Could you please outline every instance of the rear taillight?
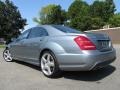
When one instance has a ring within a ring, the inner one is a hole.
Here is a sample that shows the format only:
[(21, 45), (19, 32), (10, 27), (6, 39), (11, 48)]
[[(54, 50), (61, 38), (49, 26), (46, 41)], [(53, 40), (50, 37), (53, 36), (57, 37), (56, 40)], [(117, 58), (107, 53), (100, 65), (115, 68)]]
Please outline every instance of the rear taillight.
[(80, 48), (80, 49), (85, 50), (96, 50), (96, 46), (95, 45), (91, 40), (84, 36), (79, 36), (74, 39), (74, 40), (78, 45)]

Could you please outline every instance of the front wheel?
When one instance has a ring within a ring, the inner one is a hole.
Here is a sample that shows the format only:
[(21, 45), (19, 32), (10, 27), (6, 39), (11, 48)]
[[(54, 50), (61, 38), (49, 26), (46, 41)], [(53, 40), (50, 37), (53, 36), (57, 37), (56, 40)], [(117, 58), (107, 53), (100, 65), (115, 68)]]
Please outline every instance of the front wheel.
[(3, 52), (3, 57), (6, 62), (10, 62), (13, 61), (12, 56), (11, 58), (11, 54), (9, 50), (10, 49), (5, 49)]
[(41, 66), (41, 69), (44, 75), (50, 78), (53, 78), (58, 76), (62, 73), (61, 72), (59, 68), (59, 65), (58, 64), (55, 56), (52, 52), (48, 51), (46, 51), (42, 54), (41, 59), (41, 64), (40, 62)]

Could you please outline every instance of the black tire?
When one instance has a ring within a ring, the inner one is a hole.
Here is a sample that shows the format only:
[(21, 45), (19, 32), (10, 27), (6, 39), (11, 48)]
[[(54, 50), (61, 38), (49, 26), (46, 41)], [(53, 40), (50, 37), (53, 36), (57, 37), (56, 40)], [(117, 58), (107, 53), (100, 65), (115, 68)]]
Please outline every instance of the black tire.
[(62, 71), (59, 69), (59, 65), (57, 61), (57, 59), (54, 54), (53, 52), (49, 51), (44, 51), (40, 59), (40, 67), (41, 65), (41, 59), (44, 54), (48, 53), (53, 57), (54, 61), (54, 66), (55, 66), (52, 74), (50, 75), (46, 75), (43, 71), (41, 66), (41, 69), (42, 72), (46, 77), (51, 78), (57, 78), (62, 75)]

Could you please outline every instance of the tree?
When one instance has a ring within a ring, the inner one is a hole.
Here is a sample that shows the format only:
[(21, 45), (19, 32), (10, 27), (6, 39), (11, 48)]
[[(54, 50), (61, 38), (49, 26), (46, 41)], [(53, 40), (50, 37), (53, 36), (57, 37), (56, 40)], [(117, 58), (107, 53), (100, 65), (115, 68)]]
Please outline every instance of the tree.
[(110, 27), (120, 27), (120, 13), (115, 14), (113, 17), (112, 16), (109, 20)]
[(42, 8), (39, 14), (39, 18), (34, 18), (33, 20), (39, 24), (64, 24), (64, 23), (66, 20), (66, 14), (65, 10), (62, 10), (60, 5), (51, 4), (47, 6)]
[(75, 0), (70, 6), (68, 10), (69, 22), (70, 20), (69, 25), (70, 26), (76, 28), (76, 29), (84, 31), (90, 29), (91, 27), (91, 19), (89, 13), (89, 5), (85, 2), (81, 0)]
[(92, 17), (91, 20), (91, 29), (99, 29), (105, 25), (105, 24), (101, 18), (97, 17)]
[(92, 17), (97, 17), (102, 19), (102, 21), (107, 23), (109, 20), (109, 18), (113, 16), (115, 11), (115, 6), (113, 0), (109, 0), (99, 1), (98, 0), (94, 1), (94, 2), (90, 7), (90, 12)]
[(18, 9), (11, 1), (7, 0), (5, 0), (5, 2), (0, 1), (0, 38), (3, 38), (8, 42), (11, 38), (16, 37), (20, 34), (20, 29), (23, 29), (26, 24), (26, 19), (24, 19), (22, 18), (20, 13)]
[(91, 18), (88, 16), (78, 16), (80, 17), (75, 17), (73, 20), (72, 18), (69, 24), (69, 26), (70, 26), (77, 29), (78, 30), (84, 31), (92, 29), (91, 28)]
[[(115, 5), (113, 1), (114, 0), (96, 0), (90, 5), (83, 0), (74, 0), (73, 2), (68, 9), (68, 12), (65, 12), (65, 11), (61, 9), (61, 6), (52, 4), (53, 5), (49, 5), (45, 7), (43, 7), (39, 15), (40, 15), (39, 18), (34, 18), (34, 21), (38, 23), (39, 24), (62, 24), (67, 25), (71, 27), (75, 28), (79, 30), (86, 31), (84, 30), (96, 29), (103, 28), (104, 25), (111, 24), (113, 26), (119, 26), (114, 23), (113, 25), (113, 21), (117, 19), (115, 18), (119, 18), (118, 16), (114, 16), (115, 13), (114, 13), (116, 9), (115, 10)], [(119, 21), (118, 19), (117, 23)]]
[(75, 28), (83, 31), (91, 29), (96, 29), (101, 28), (105, 25), (108, 24), (110, 18), (113, 17), (115, 10), (115, 6), (113, 0), (96, 0), (93, 2), (94, 3), (90, 5), (85, 2), (86, 1), (80, 0), (75, 0), (70, 6), (68, 10), (69, 21), (70, 21), (68, 25)]
[(75, 0), (70, 6), (68, 9), (68, 15), (70, 19), (81, 16), (85, 16), (89, 15), (89, 5), (85, 2), (81, 0)]

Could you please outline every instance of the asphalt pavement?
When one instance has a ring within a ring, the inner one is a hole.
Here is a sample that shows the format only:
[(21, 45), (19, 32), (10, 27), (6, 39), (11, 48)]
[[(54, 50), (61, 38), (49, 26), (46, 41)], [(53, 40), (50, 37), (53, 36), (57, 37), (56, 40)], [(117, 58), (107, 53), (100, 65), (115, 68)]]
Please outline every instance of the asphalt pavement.
[(3, 49), (0, 49), (0, 90), (120, 90), (120, 45), (114, 45), (115, 48), (117, 52), (117, 57), (116, 61), (107, 67), (101, 70), (96, 71), (82, 72), (81, 71), (77, 72), (64, 72), (63, 75), (58, 78), (54, 79), (50, 79), (45, 77), (40, 70), (40, 68), (36, 66), (21, 62), (16, 61), (14, 62), (5, 62), (2, 57), (2, 55)]

